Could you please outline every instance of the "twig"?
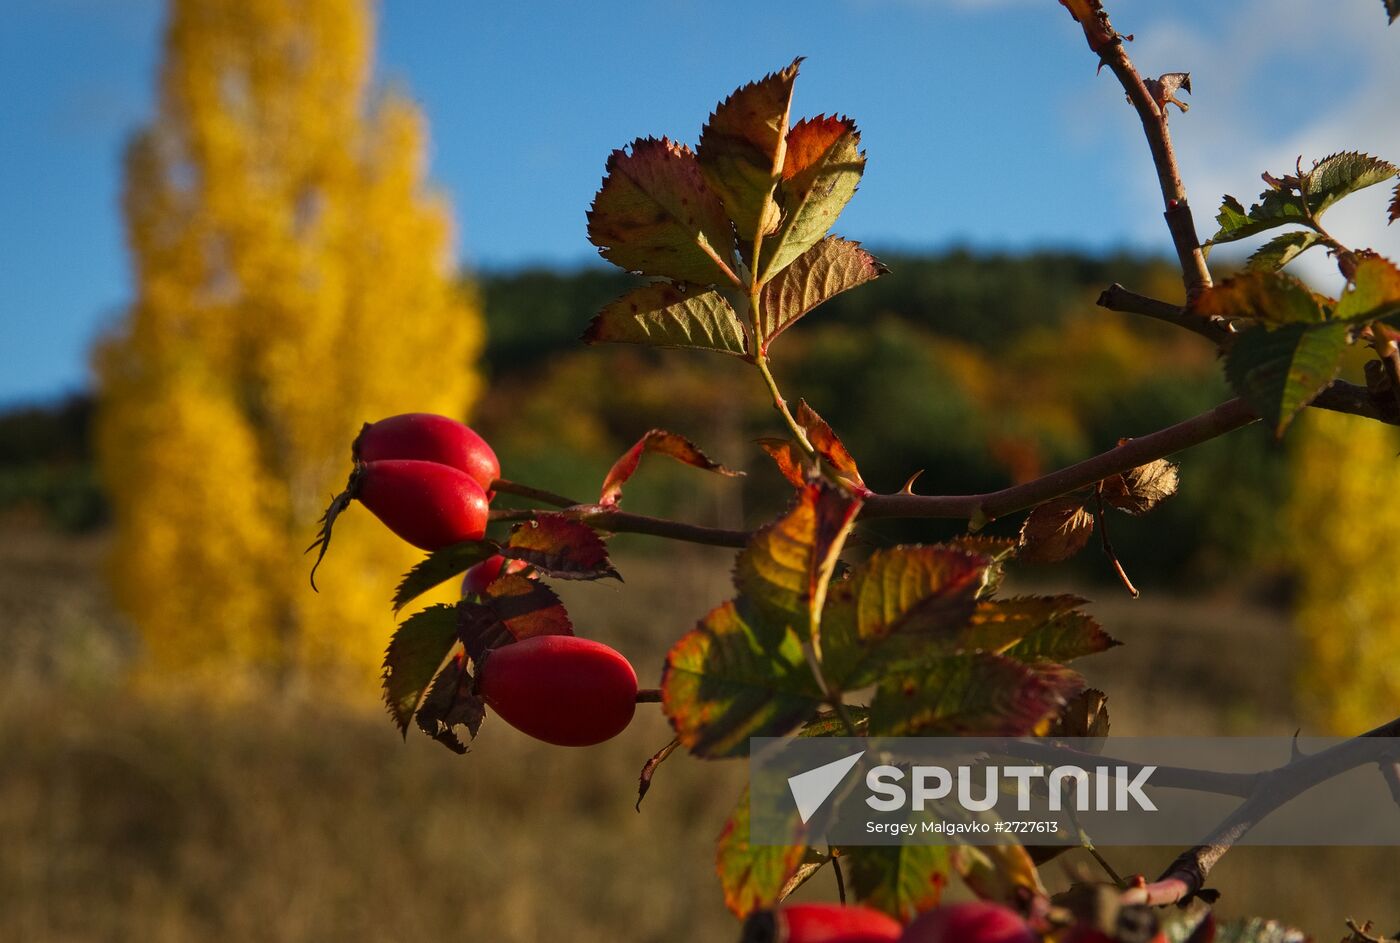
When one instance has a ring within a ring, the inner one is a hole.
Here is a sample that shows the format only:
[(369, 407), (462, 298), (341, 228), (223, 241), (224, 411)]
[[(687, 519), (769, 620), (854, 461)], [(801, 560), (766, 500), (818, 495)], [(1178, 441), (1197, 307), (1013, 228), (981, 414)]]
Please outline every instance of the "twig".
[(1156, 319), (1196, 333), (1221, 347), (1228, 346), (1235, 336), (1229, 326), (1209, 318), (1194, 315), (1176, 305), (1132, 292), (1120, 284), (1114, 283), (1102, 292), (1097, 301), (1098, 305), (1112, 311), (1137, 314)]
[(652, 688), (648, 689), (639, 689), (635, 697), (635, 703), (660, 703), (662, 699), (662, 693), (660, 689)]
[(844, 906), (847, 902), (845, 882), (842, 867), (839, 860), (834, 850), (829, 848), (830, 857), (829, 859), (832, 866), (837, 888), (839, 902)]
[(1102, 481), (1094, 491), (1097, 511), (1097, 522), (1103, 551), (1110, 561), (1116, 573), (1127, 590), (1134, 599), (1138, 598), (1140, 593), (1126, 573), (1112, 545), (1102, 493)]
[(1157, 174), (1164, 205), (1164, 214), (1179, 260), (1188, 298), (1193, 298), (1213, 282), (1198, 240), (1192, 215), (1171, 142), (1165, 105), (1155, 99), (1126, 52), (1123, 37), (1111, 27), (1106, 13), (1101, 13), (1096, 23), (1082, 23), (1091, 46), (1118, 79), (1140, 119)]
[(1248, 798), (1220, 823), (1201, 843), (1179, 855), (1156, 882), (1123, 892), (1122, 903), (1159, 905), (1184, 902), (1201, 894), (1207, 877), (1220, 858), (1256, 825), (1275, 810), (1311, 787), (1367, 763), (1376, 762), (1375, 747), (1367, 740), (1400, 736), (1400, 718), (1315, 754), (1300, 757), (1278, 768), (1262, 773)]
[(576, 501), (546, 490), (504, 479), (497, 479), (493, 480), (490, 490), (511, 494), (532, 499), (541, 503), (553, 505), (557, 507), (571, 507), (580, 503)]
[[(600, 530), (613, 533), (637, 533), (704, 545), (740, 548), (746, 545), (750, 536), (748, 531), (717, 528), (636, 514), (598, 505), (572, 505), (550, 513), (558, 513), (581, 521)], [(489, 519), (494, 522), (532, 520), (541, 512), (535, 509), (504, 509), (490, 512)]]

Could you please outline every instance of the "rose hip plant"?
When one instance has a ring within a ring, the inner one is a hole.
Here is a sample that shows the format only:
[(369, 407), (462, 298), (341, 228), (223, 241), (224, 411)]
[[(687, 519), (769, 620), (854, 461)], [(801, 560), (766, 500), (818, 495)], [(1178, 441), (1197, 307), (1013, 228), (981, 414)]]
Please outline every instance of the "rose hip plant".
[[(324, 556), (336, 517), (356, 499), (402, 538), (428, 552), (392, 597), (396, 612), (444, 581), (463, 578), (460, 603), (427, 607), (404, 620), (388, 645), (383, 674), (385, 702), (401, 732), (414, 725), (460, 754), (492, 713), (531, 736), (559, 745), (586, 746), (612, 738), (628, 725), (639, 702), (659, 702), (676, 735), (642, 766), (638, 805), (660, 765), (680, 749), (706, 761), (743, 757), (752, 736), (1105, 735), (1105, 698), (1068, 665), (1118, 644), (1072, 595), (1004, 595), (1002, 574), (1019, 563), (1063, 561), (1084, 548), (1097, 528), (1110, 563), (1135, 595), (1107, 535), (1112, 512), (1139, 517), (1176, 491), (1179, 476), (1166, 456), (1260, 420), (1280, 435), (1306, 406), (1400, 422), (1400, 268), (1375, 252), (1342, 245), (1321, 223), (1327, 209), (1356, 190), (1397, 178), (1397, 166), (1360, 153), (1338, 153), (1265, 181), (1268, 188), (1252, 207), (1225, 196), (1214, 237), (1200, 244), (1169, 137), (1168, 109), (1191, 84), (1185, 72), (1143, 79), (1096, 0), (1062, 0), (1142, 120), (1160, 182), (1165, 216), (1181, 266), (1187, 303), (1179, 306), (1111, 285), (1099, 300), (1104, 308), (1168, 321), (1217, 345), (1236, 399), (1041, 478), (982, 494), (933, 496), (872, 490), (838, 435), (804, 400), (789, 403), (769, 366), (783, 334), (834, 296), (882, 276), (886, 269), (859, 244), (830, 232), (866, 169), (856, 124), (838, 115), (794, 119), (790, 107), (801, 60), (738, 89), (716, 107), (692, 147), (663, 138), (643, 138), (613, 152), (588, 218), (588, 235), (606, 260), (647, 280), (597, 313), (582, 340), (682, 348), (737, 358), (752, 366), (784, 433), (758, 442), (793, 490), (787, 507), (751, 534), (634, 514), (622, 509), (623, 489), (647, 454), (663, 455), (713, 474), (735, 475), (675, 432), (650, 430), (610, 470), (595, 501), (578, 501), (504, 478), (491, 447), (467, 427), (443, 417), (409, 414), (366, 425), (352, 448), (354, 467), (347, 490), (332, 502), (316, 545)], [(747, 798), (741, 796), (718, 838), (717, 868), (725, 902), (745, 923), (746, 940), (1023, 941), (1050, 935), (1145, 941), (1158, 931), (1150, 905), (1214, 898), (1204, 880), (1231, 842), (1279, 804), (1292, 784), (1318, 777), (1306, 756), (1266, 774), (1217, 834), (1183, 853), (1157, 881), (1121, 880), (1105, 865), (1109, 892), (1049, 899), (1036, 868), (1046, 853), (1020, 847), (814, 847), (797, 824), (784, 847), (749, 843)], [(617, 578), (606, 540), (620, 531), (736, 548), (732, 595), (690, 624), (677, 612), (675, 642), (644, 690), (624, 655), (580, 636), (548, 581)], [(852, 538), (865, 520), (896, 517), (963, 519), (968, 532), (950, 541), (873, 549)], [(1331, 254), (1348, 283), (1340, 298), (1323, 297), (1281, 269), (1315, 246)], [(1237, 275), (1215, 283), (1207, 266), (1206, 247), (1276, 231)], [(782, 905), (784, 897), (825, 867), (860, 906)], [(1335, 380), (1345, 350), (1361, 345), (1374, 353), (1366, 387)], [(938, 909), (942, 889), (955, 876), (986, 903)], [(1026, 511), (1017, 539), (981, 535), (984, 524)], [(539, 508), (489, 511), (496, 492), (528, 498)], [(1400, 733), (1396, 721), (1370, 735)], [(1400, 217), (1399, 184), (1389, 214)]]

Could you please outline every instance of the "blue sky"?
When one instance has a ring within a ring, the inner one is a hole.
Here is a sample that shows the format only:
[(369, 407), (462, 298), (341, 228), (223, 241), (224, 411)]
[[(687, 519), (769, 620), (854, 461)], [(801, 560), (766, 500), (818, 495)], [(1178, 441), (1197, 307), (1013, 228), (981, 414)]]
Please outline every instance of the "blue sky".
[[(666, 134), (692, 143), (712, 105), (738, 84), (806, 55), (794, 105), (798, 113), (841, 112), (858, 120), (870, 158), (864, 182), (837, 229), (876, 247), (937, 248), (957, 243), (1011, 249), (1046, 245), (1168, 251), (1150, 166), (1135, 118), (1110, 75), (1098, 75), (1074, 23), (1055, 0), (630, 0), (616, 3), (387, 0), (381, 4), (377, 75), (420, 101), (432, 126), (432, 177), (454, 202), (464, 262), (491, 268), (588, 262), (584, 215), (610, 150), (644, 134)], [(118, 316), (130, 290), (118, 202), (122, 143), (151, 115), (164, 7), (159, 0), (7, 0), (0, 8), (0, 332), (0, 404), (50, 397), (85, 385), (87, 348), (102, 326)], [(1378, 0), (1119, 1), (1109, 4), (1120, 30), (1138, 35), (1131, 52), (1145, 72), (1191, 71), (1196, 94), (1190, 114), (1172, 119), (1186, 181), (1204, 235), (1222, 192), (1253, 198), (1263, 169), (1288, 170), (1296, 156), (1359, 148), (1400, 160), (1400, 27), (1387, 30)], [(1333, 211), (1333, 229), (1342, 239), (1400, 254), (1400, 228), (1382, 225), (1383, 192), (1375, 188)]]

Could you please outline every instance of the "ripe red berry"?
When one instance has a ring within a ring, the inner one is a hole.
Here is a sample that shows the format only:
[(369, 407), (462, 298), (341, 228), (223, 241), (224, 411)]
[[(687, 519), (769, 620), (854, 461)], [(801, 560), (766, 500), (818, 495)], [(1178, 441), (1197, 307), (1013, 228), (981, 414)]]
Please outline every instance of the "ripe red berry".
[(481, 539), (485, 533), (489, 509), (486, 495), (476, 481), (458, 469), (426, 461), (397, 460), (371, 462), (363, 466), (351, 490), (356, 498), (398, 536), (420, 549), (431, 551), (465, 541)]
[(528, 568), (528, 564), (520, 560), (509, 560), (500, 554), (496, 554), (469, 568), (464, 575), (461, 592), (462, 596), (481, 594), (499, 575), (518, 573)]
[(864, 906), (817, 903), (785, 906), (776, 910), (756, 913), (745, 924), (742, 943), (890, 943), (899, 939), (903, 928), (895, 919), (879, 911)]
[(950, 905), (927, 911), (917, 917), (905, 930), (901, 943), (1037, 943), (1039, 938), (1019, 915), (1006, 907), (983, 901), (977, 901)]
[(353, 446), (354, 456), (360, 461), (410, 460), (427, 461), (449, 466), (463, 471), (489, 492), (492, 482), (500, 477), (499, 461), (490, 446), (471, 428), (448, 417), (425, 413), (410, 413), (387, 418), (363, 427)]
[(620, 653), (601, 643), (573, 636), (551, 635), (529, 638), (492, 650), (485, 658), (478, 676), (478, 690), (488, 705), (510, 725), (539, 740), (562, 746), (588, 746), (611, 739), (628, 726), (635, 712), (637, 681), (633, 667)]

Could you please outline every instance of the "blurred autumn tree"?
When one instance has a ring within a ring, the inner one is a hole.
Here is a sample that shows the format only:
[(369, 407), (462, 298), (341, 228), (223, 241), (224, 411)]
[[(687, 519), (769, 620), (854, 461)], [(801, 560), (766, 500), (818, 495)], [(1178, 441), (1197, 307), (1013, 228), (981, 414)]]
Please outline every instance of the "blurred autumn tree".
[(1396, 597), (1396, 572), (1400, 562), (1400, 504), (1388, 498), (1381, 484), (1393, 480), (1400, 441), (1396, 428), (1356, 417), (1311, 410), (1294, 444), (1292, 489), (1287, 510), (1290, 550), (1299, 586), (1294, 615), (1302, 645), (1301, 693), (1324, 723), (1335, 733), (1367, 729), (1393, 716), (1400, 699), (1400, 613)]
[(151, 678), (233, 668), (266, 669), (281, 676), (373, 682), (391, 627), (384, 604), (395, 578), (417, 555), (363, 515), (346, 515), (333, 564), (321, 570), (321, 595), (310, 594), (302, 551), (314, 536), (316, 520), (348, 471), (348, 445), (362, 421), (415, 409), (463, 417), (478, 392), (473, 366), (483, 338), (475, 301), (455, 278), (448, 207), (425, 183), (425, 120), (409, 102), (392, 95), (370, 99), (372, 19), (364, 0), (172, 0), (156, 121), (133, 141), (127, 157), (125, 207), (137, 295), (124, 323), (95, 354), (99, 382), (98, 451), (117, 526), (112, 570), (120, 603), (133, 618), (147, 645)]

